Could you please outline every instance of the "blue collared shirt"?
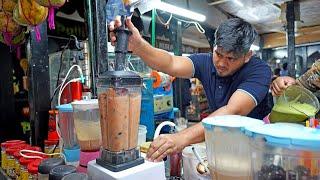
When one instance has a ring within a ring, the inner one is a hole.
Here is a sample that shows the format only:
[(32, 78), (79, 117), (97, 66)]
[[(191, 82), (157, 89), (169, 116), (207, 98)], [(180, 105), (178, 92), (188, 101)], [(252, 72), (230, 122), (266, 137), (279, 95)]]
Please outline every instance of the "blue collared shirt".
[(256, 57), (251, 57), (250, 61), (247, 63), (231, 76), (225, 77), (219, 77), (214, 66), (213, 61), (213, 55), (210, 53), (202, 53), (198, 54), (194, 54), (189, 57), (193, 63), (193, 77), (198, 78), (202, 84), (208, 100), (210, 110), (213, 112), (223, 106), (227, 105), (228, 102), (233, 93), (237, 90), (243, 91), (253, 98), (257, 106), (247, 115), (253, 118), (262, 119), (271, 111), (271, 107), (268, 107), (267, 95), (271, 81), (272, 74), (270, 68), (267, 63)]

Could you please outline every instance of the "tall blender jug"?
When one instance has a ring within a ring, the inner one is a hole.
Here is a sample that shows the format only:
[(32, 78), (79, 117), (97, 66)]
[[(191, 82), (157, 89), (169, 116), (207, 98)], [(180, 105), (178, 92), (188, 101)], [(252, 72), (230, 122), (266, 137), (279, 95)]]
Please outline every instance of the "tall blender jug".
[(126, 63), (126, 55), (128, 51), (128, 40), (131, 32), (125, 27), (125, 17), (121, 16), (122, 26), (116, 30), (117, 42), (115, 48), (115, 71), (108, 71), (101, 75), (99, 77), (97, 84), (99, 106), (102, 138), (102, 149), (100, 158), (97, 159), (97, 164), (111, 171), (116, 172), (124, 170), (140, 164), (144, 163), (144, 159), (140, 156), (140, 152), (137, 147), (139, 123), (140, 119), (141, 97), (142, 78), (136, 73), (129, 71), (125, 71)]
[(100, 118), (102, 138), (102, 146), (103, 148), (100, 159), (96, 159), (98, 164), (110, 170), (116, 172), (144, 163), (144, 159), (140, 157), (140, 152), (137, 146), (138, 136), (138, 132), (140, 117), (141, 95), (141, 88), (142, 80), (139, 76), (132, 72), (126, 71), (116, 71), (112, 72), (108, 72), (104, 79), (99, 79), (98, 90), (100, 114)]

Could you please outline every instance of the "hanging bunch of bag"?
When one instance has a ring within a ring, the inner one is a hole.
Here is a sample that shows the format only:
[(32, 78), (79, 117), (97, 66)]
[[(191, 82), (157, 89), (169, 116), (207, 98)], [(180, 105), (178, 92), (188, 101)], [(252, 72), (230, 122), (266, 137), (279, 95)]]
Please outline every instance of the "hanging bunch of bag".
[(48, 13), (48, 8), (44, 7), (40, 5), (34, 0), (18, 0), (18, 3), (14, 10), (13, 15), (14, 20), (21, 25), (26, 26), (31, 26), (34, 30), (36, 34), (36, 40), (39, 41), (41, 40), (40, 31), (38, 25), (39, 25), (46, 20)]
[(3, 11), (11, 13), (13, 12), (13, 10), (17, 3), (17, 0), (0, 0), (0, 11)]
[(16, 55), (17, 59), (20, 59), (21, 57), (21, 46), (25, 41), (25, 33), (23, 27), (17, 34), (9, 38), (6, 38), (6, 40), (5, 40), (5, 36), (2, 32), (0, 35), (0, 42), (7, 45), (8, 46), (10, 46), (11, 50), (12, 51), (16, 50)]
[(25, 33), (22, 29), (17, 35), (12, 36), (12, 38), (5, 40), (5, 37), (3, 33), (0, 34), (0, 42), (1, 42), (9, 46), (14, 46), (14, 47), (22, 45), (25, 41)]
[(0, 30), (4, 37), (4, 41), (7, 42), (6, 44), (11, 41), (11, 39), (21, 31), (21, 26), (13, 20), (13, 17), (11, 13), (3, 11), (0, 11)]
[(37, 3), (41, 5), (49, 8), (49, 12), (48, 19), (49, 28), (50, 30), (55, 29), (55, 24), (54, 19), (55, 13), (55, 9), (57, 9), (61, 7), (65, 4), (66, 0), (36, 0)]

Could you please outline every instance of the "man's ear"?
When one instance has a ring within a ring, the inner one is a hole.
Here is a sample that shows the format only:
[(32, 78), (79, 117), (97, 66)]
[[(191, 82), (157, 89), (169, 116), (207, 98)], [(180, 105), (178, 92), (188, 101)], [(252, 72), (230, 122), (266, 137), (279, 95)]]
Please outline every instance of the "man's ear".
[(249, 50), (247, 54), (246, 52), (245, 59), (245, 63), (249, 62), (249, 61), (253, 54), (252, 50)]

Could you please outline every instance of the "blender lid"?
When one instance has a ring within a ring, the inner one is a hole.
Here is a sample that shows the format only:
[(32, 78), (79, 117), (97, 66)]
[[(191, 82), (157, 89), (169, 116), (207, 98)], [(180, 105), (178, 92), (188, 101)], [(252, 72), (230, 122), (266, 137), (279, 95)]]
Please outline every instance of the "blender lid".
[(201, 122), (206, 129), (211, 130), (215, 127), (224, 127), (228, 128), (229, 127), (234, 128), (238, 128), (242, 129), (247, 126), (261, 125), (265, 123), (261, 120), (256, 119), (244, 116), (236, 115), (226, 115), (222, 116), (218, 116), (206, 118)]
[(265, 140), (270, 143), (274, 144), (295, 146), (309, 148), (320, 148), (320, 130), (318, 129), (303, 127), (305, 126), (289, 123), (277, 123), (273, 124), (266, 124), (262, 126), (256, 126), (246, 127), (245, 130), (245, 134), (249, 136), (254, 137), (258, 135), (264, 136)]
[(71, 104), (64, 104), (62, 105), (56, 106), (57, 109), (62, 112), (73, 112), (73, 109)]
[(72, 107), (75, 109), (80, 109), (84, 111), (92, 109), (97, 109), (99, 108), (98, 99), (88, 99), (90, 100), (85, 100), (75, 101), (71, 103)]

